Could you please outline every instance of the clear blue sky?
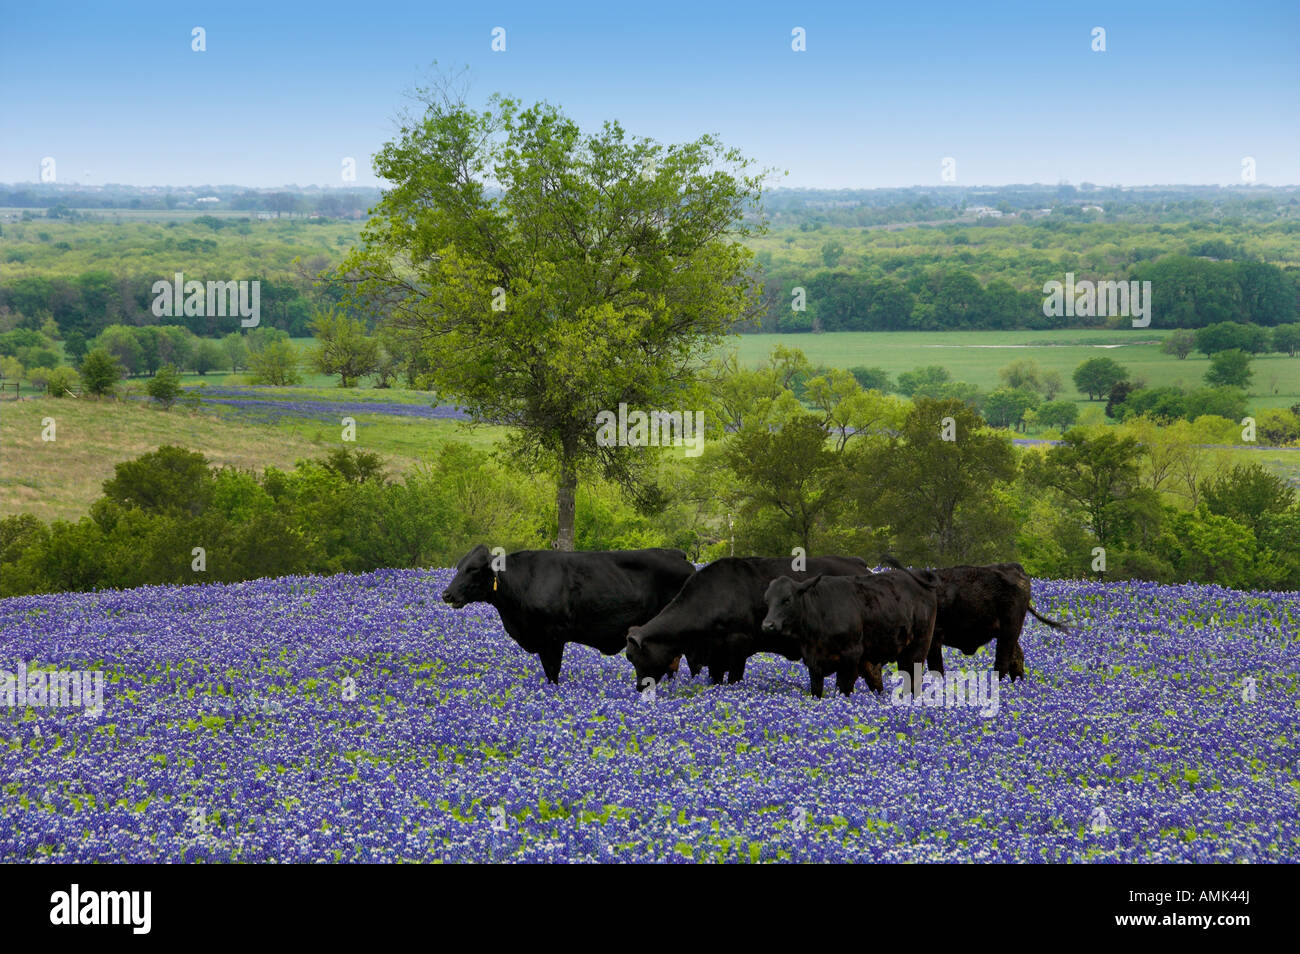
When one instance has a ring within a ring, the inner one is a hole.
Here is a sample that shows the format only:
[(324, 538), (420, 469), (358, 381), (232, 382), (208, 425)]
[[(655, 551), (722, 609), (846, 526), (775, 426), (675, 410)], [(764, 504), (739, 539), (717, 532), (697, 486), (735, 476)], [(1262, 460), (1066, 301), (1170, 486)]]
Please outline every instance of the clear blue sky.
[[(713, 132), (765, 165), (790, 171), (780, 185), (829, 188), (937, 184), (942, 156), (956, 159), (957, 184), (1084, 181), (1100, 184), (1239, 183), (1242, 156), (1255, 157), (1259, 183), (1300, 184), (1300, 1), (1230, 2), (964, 2), (814, 3), (602, 2), (597, 4), (384, 2), (136, 3), (73, 4), (4, 0), (0, 20), (0, 182), (36, 181), (41, 156), (56, 157), (59, 181), (138, 184), (339, 185), (341, 157), (357, 157), (359, 185), (375, 185), (368, 159), (391, 134), (406, 93), (433, 65), (470, 68), (477, 98), (495, 91), (558, 104), (585, 126), (616, 117), (632, 132), (669, 142)], [(206, 29), (207, 52), (191, 51), (191, 27)], [(791, 29), (807, 30), (807, 52), (791, 51)], [(1107, 52), (1091, 51), (1091, 30), (1105, 27)], [(491, 30), (506, 28), (506, 52), (491, 52)]]

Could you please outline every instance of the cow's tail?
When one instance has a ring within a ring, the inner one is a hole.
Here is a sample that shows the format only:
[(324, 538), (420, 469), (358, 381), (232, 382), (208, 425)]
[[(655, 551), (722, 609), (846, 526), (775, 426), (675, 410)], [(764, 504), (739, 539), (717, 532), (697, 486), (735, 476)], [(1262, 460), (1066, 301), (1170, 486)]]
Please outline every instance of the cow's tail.
[(930, 570), (913, 570), (903, 565), (889, 553), (882, 553), (880, 559), (881, 563), (890, 567), (908, 574), (921, 585), (931, 589), (936, 588), (939, 584), (939, 578)]
[(1068, 632), (1069, 628), (1068, 624), (1043, 616), (1035, 609), (1031, 603), (1027, 605), (1028, 612), (1041, 622), (1052, 628)]

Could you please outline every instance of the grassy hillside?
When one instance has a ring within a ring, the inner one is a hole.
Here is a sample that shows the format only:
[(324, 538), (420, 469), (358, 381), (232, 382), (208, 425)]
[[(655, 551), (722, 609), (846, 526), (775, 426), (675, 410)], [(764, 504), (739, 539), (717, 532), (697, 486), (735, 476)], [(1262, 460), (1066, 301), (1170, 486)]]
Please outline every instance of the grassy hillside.
[[(213, 406), (194, 411), (177, 407), (168, 412), (135, 402), (82, 399), (34, 399), (0, 404), (0, 516), (28, 512), (43, 520), (62, 519), (74, 520), (85, 514), (117, 464), (170, 443), (203, 453), (214, 464), (244, 468), (291, 467), (296, 459), (322, 457), (331, 446), (341, 446), (341, 428), (320, 421), (289, 417), (277, 423), (261, 423)], [(397, 418), (378, 414), (357, 414), (357, 447), (382, 454), (388, 460), (390, 472), (400, 475), (445, 442), (492, 443), (498, 435), (480, 432), (468, 433), (456, 422)], [(48, 416), (55, 420), (56, 441), (42, 441), (42, 420)]]

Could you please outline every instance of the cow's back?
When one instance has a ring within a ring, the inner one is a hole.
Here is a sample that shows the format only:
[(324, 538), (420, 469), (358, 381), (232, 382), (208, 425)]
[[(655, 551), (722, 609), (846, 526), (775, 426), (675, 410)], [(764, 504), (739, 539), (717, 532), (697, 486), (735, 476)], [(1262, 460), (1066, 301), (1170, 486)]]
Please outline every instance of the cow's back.
[(514, 616), (531, 633), (540, 633), (550, 638), (578, 642), (611, 654), (624, 648), (628, 627), (645, 623), (657, 614), (675, 595), (695, 571), (681, 550), (657, 549), (599, 552), (538, 550), (520, 551), (510, 554), (506, 572), (510, 575), (510, 607), (498, 606), (509, 631)]

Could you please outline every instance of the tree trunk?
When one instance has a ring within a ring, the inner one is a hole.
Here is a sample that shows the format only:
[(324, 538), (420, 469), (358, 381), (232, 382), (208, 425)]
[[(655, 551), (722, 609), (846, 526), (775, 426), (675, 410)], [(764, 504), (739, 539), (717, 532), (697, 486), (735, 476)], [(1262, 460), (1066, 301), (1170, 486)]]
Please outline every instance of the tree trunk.
[(562, 457), (560, 464), (560, 473), (557, 491), (558, 531), (556, 548), (561, 551), (572, 552), (574, 548), (574, 528), (576, 508), (576, 491), (578, 480), (576, 469), (569, 457)]

